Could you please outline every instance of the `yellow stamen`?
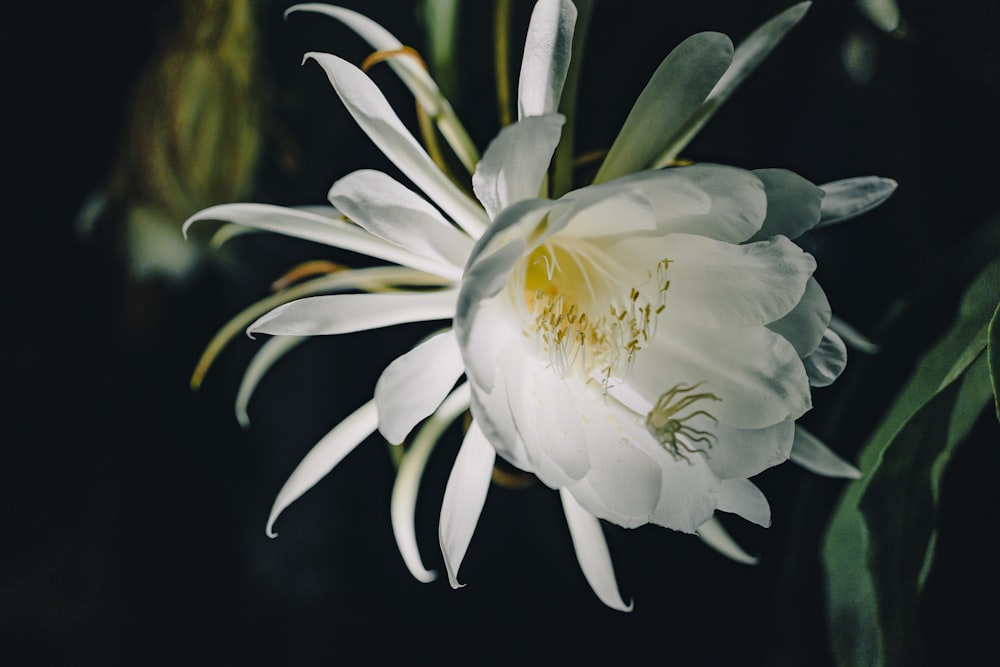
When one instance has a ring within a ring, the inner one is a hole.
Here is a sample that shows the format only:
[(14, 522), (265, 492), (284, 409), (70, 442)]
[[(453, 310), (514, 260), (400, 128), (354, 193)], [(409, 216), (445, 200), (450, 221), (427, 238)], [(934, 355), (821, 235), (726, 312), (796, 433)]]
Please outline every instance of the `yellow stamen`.
[(537, 340), (539, 351), (548, 356), (552, 368), (562, 377), (579, 370), (588, 378), (599, 382), (605, 392), (612, 382), (623, 379), (631, 372), (636, 356), (654, 336), (658, 317), (664, 310), (663, 297), (668, 284), (665, 277), (669, 260), (663, 260), (657, 265), (655, 306), (645, 300), (639, 287), (625, 287), (617, 277), (593, 263), (590, 249), (544, 242), (526, 258), (523, 267), (522, 296), (518, 303), (526, 325), (524, 336)]

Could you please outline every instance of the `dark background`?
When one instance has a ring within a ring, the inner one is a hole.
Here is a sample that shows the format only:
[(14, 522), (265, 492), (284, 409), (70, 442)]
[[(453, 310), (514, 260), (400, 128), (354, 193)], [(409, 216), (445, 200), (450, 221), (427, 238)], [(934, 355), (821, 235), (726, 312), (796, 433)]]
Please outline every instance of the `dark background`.
[[(0, 12), (3, 184), (3, 450), (0, 477), (0, 664), (48, 665), (564, 663), (643, 659), (672, 664), (830, 665), (817, 545), (842, 482), (814, 477), (789, 463), (756, 479), (772, 501), (773, 525), (768, 531), (723, 517), (736, 538), (763, 561), (754, 568), (731, 563), (693, 538), (654, 527), (606, 530), (623, 595), (636, 601), (629, 616), (608, 610), (594, 597), (578, 569), (556, 495), (538, 484), (526, 490), (492, 489), (462, 571), (463, 590), (411, 580), (391, 538), (388, 508), (393, 469), (384, 444), (373, 437), (284, 514), (273, 541), (262, 530), (273, 497), (298, 460), (329, 428), (371, 395), (378, 369), (422, 337), (418, 327), (312, 341), (290, 355), (267, 377), (251, 406), (252, 429), (241, 431), (231, 410), (240, 372), (257, 344), (241, 338), (225, 353), (199, 393), (188, 390), (189, 372), (212, 333), (296, 260), (342, 255), (275, 236), (234, 242), (229, 269), (210, 268), (180, 288), (136, 282), (125, 272), (113, 221), (86, 241), (73, 232), (73, 219), (87, 195), (102, 187), (113, 164), (128, 93), (171, 19), (171, 2), (9, 3)], [(848, 2), (817, 1), (807, 17), (689, 147), (690, 158), (748, 167), (787, 167), (819, 183), (855, 175), (893, 176), (901, 185), (891, 202), (863, 219), (804, 238), (836, 312), (883, 345), (878, 357), (855, 354), (839, 384), (817, 392), (806, 425), (851, 459), (923, 350), (949, 324), (961, 288), (986, 258), (971, 234), (997, 223), (1000, 10), (995, 2), (899, 2), (908, 28), (904, 37), (881, 34)], [(367, 53), (360, 40), (322, 16), (281, 17), (284, 4), (260, 2), (261, 52), (269, 79), (274, 132), (255, 199), (282, 204), (320, 203), (333, 180), (357, 167), (384, 167), (384, 161), (348, 117), (316, 66), (298, 67), (303, 51), (328, 50), (358, 63)], [(954, 460), (944, 484), (938, 561), (924, 600), (928, 664), (986, 664), (998, 658), (995, 561), (998, 451), (996, 422), (987, 417)], [(607, 146), (645, 81), (669, 49), (690, 33), (711, 28), (738, 40), (787, 2), (597, 2), (584, 69), (579, 151)], [(481, 148), (496, 130), (489, 52), (489, 2), (464, 15), (458, 111)], [(449, 441), (433, 457), (418, 505), (418, 533), (428, 567), (442, 568), (436, 545), (437, 510), (456, 443)], [(411, 2), (350, 2), (417, 48), (422, 40)], [(875, 48), (875, 73), (867, 84), (851, 81), (840, 60), (841, 45), (853, 33)], [(384, 69), (372, 73), (400, 110), (409, 110), (405, 92)], [(521, 3), (515, 33), (519, 42), (531, 3)], [(292, 150), (295, 169), (279, 158)]]

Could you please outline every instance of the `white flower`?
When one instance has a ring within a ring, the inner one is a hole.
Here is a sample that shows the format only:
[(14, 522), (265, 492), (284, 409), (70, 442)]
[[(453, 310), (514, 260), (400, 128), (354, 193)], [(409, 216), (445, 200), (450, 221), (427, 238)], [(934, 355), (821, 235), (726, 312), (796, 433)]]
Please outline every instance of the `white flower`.
[[(443, 428), (471, 405), (472, 420), (450, 476), (441, 512), (440, 544), (452, 586), (485, 500), (497, 454), (559, 491), (582, 570), (602, 601), (617, 609), (630, 609), (619, 594), (598, 517), (628, 527), (651, 523), (699, 534), (713, 546), (741, 560), (749, 559), (710, 518), (720, 509), (765, 526), (770, 522), (768, 502), (748, 478), (791, 457), (821, 473), (850, 475), (856, 472), (793, 423), (810, 407), (810, 385), (830, 384), (844, 367), (845, 346), (829, 328), (830, 307), (813, 275), (815, 260), (789, 240), (816, 226), (853, 217), (885, 200), (895, 184), (882, 178), (851, 179), (819, 188), (791, 172), (708, 165), (644, 170), (671, 161), (736, 86), (803, 15), (806, 4), (791, 8), (760, 28), (734, 51), (726, 36), (705, 32), (685, 40), (665, 60), (639, 98), (594, 182), (552, 201), (540, 195), (565, 119), (556, 112), (569, 63), (576, 10), (568, 0), (539, 0), (532, 15), (519, 84), (519, 121), (503, 129), (479, 161), (463, 129), (427, 74), (406, 57), (389, 61), (466, 163), (475, 164), (473, 200), (436, 167), (365, 74), (334, 55), (311, 53), (360, 127), (436, 206), (384, 173), (362, 170), (337, 181), (329, 192), (333, 211), (317, 212), (250, 204), (214, 207), (188, 220), (220, 219), (327, 243), (399, 264), (331, 274), (265, 304), (287, 301), (253, 322), (247, 332), (277, 334), (248, 372), (248, 386), (300, 336), (343, 333), (419, 321), (454, 322), (387, 366), (370, 401), (342, 422), (307, 455), (280, 492), (267, 525), (377, 428), (391, 443), (400, 443), (422, 422), (394, 489), (393, 516), (398, 543), (411, 571), (423, 581), (434, 578), (420, 563), (409, 517), (424, 460)], [(349, 10), (321, 5), (302, 6), (340, 19), (381, 51), (396, 52), (403, 46), (380, 26)], [(354, 289), (369, 293), (307, 296)]]

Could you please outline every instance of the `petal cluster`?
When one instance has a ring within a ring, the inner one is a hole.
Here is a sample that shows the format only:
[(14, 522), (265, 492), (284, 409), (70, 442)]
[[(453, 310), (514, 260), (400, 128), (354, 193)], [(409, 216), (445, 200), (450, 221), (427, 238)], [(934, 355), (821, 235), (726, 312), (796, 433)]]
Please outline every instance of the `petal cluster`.
[(338, 425), (307, 455), (278, 494), (267, 526), (270, 535), (277, 516), (377, 429), (393, 445), (412, 438), (393, 492), (393, 526), (407, 567), (423, 582), (435, 576), (421, 562), (411, 526), (416, 490), (430, 450), (448, 425), (469, 409), (473, 415), (444, 493), (439, 536), (446, 569), (453, 587), (487, 495), (497, 455), (559, 491), (582, 571), (600, 599), (613, 608), (631, 609), (619, 595), (598, 518), (628, 527), (651, 523), (701, 535), (708, 543), (740, 560), (751, 561), (711, 518), (717, 509), (765, 526), (771, 521), (767, 500), (748, 478), (791, 457), (818, 473), (848, 476), (857, 472), (794, 423), (811, 406), (810, 387), (830, 384), (845, 366), (846, 347), (831, 327), (830, 305), (814, 277), (815, 262), (793, 239), (814, 227), (849, 219), (882, 202), (896, 185), (884, 178), (851, 179), (819, 187), (786, 170), (748, 170), (709, 164), (666, 168), (734, 89), (804, 14), (809, 3), (798, 4), (766, 23), (736, 48), (723, 34), (701, 33), (686, 40), (667, 56), (638, 100), (592, 183), (550, 199), (547, 177), (567, 119), (557, 111), (569, 69), (577, 11), (569, 0), (538, 0), (529, 26), (518, 88), (518, 121), (502, 129), (480, 157), (435, 83), (388, 31), (354, 11), (321, 4), (300, 5), (288, 10), (318, 12), (343, 22), (384, 54), (470, 173), (471, 196), (435, 163), (362, 70), (332, 54), (310, 53), (354, 119), (419, 192), (381, 172), (361, 169), (336, 182), (329, 192), (331, 208), (299, 210), (250, 203), (210, 208), (188, 220), (218, 219), (333, 245), (389, 262), (392, 266), (339, 271), (308, 281), (246, 310), (209, 346), (214, 355), (235, 328), (274, 335), (248, 369), (237, 408), (243, 422), (252, 388), (271, 364), (306, 336), (351, 332), (421, 321), (441, 322), (441, 329), (382, 371), (371, 400)]
[[(816, 261), (781, 233), (819, 223), (822, 190), (789, 172), (759, 174), (719, 165), (697, 165), (677, 169), (643, 172), (575, 191), (558, 200), (528, 200), (504, 209), (474, 250), (459, 294), (456, 327), (472, 390), (472, 412), (501, 456), (555, 488), (566, 488), (583, 507), (596, 516), (630, 527), (650, 522), (692, 533), (719, 507), (763, 524), (769, 521), (758, 493), (748, 493), (745, 479), (788, 458), (794, 435), (794, 421), (810, 408), (810, 385), (803, 357), (841, 353), (844, 348), (819, 349), (830, 318), (829, 304), (812, 277)], [(772, 234), (758, 239), (766, 220)]]

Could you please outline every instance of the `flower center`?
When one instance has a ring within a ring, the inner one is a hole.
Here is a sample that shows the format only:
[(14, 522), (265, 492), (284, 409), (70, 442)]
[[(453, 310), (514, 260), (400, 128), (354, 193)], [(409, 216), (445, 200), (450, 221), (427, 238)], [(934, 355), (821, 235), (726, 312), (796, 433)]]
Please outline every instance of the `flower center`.
[(540, 353), (547, 356), (554, 371), (563, 377), (579, 371), (590, 381), (599, 381), (603, 389), (626, 378), (634, 364), (635, 356), (655, 334), (657, 319), (664, 309), (664, 298), (669, 285), (666, 275), (669, 260), (661, 260), (642, 285), (629, 285), (622, 276), (635, 273), (621, 269), (613, 270), (613, 262), (599, 249), (586, 241), (571, 240), (543, 243), (536, 248), (517, 266), (511, 285), (522, 322), (525, 337), (534, 340)]

